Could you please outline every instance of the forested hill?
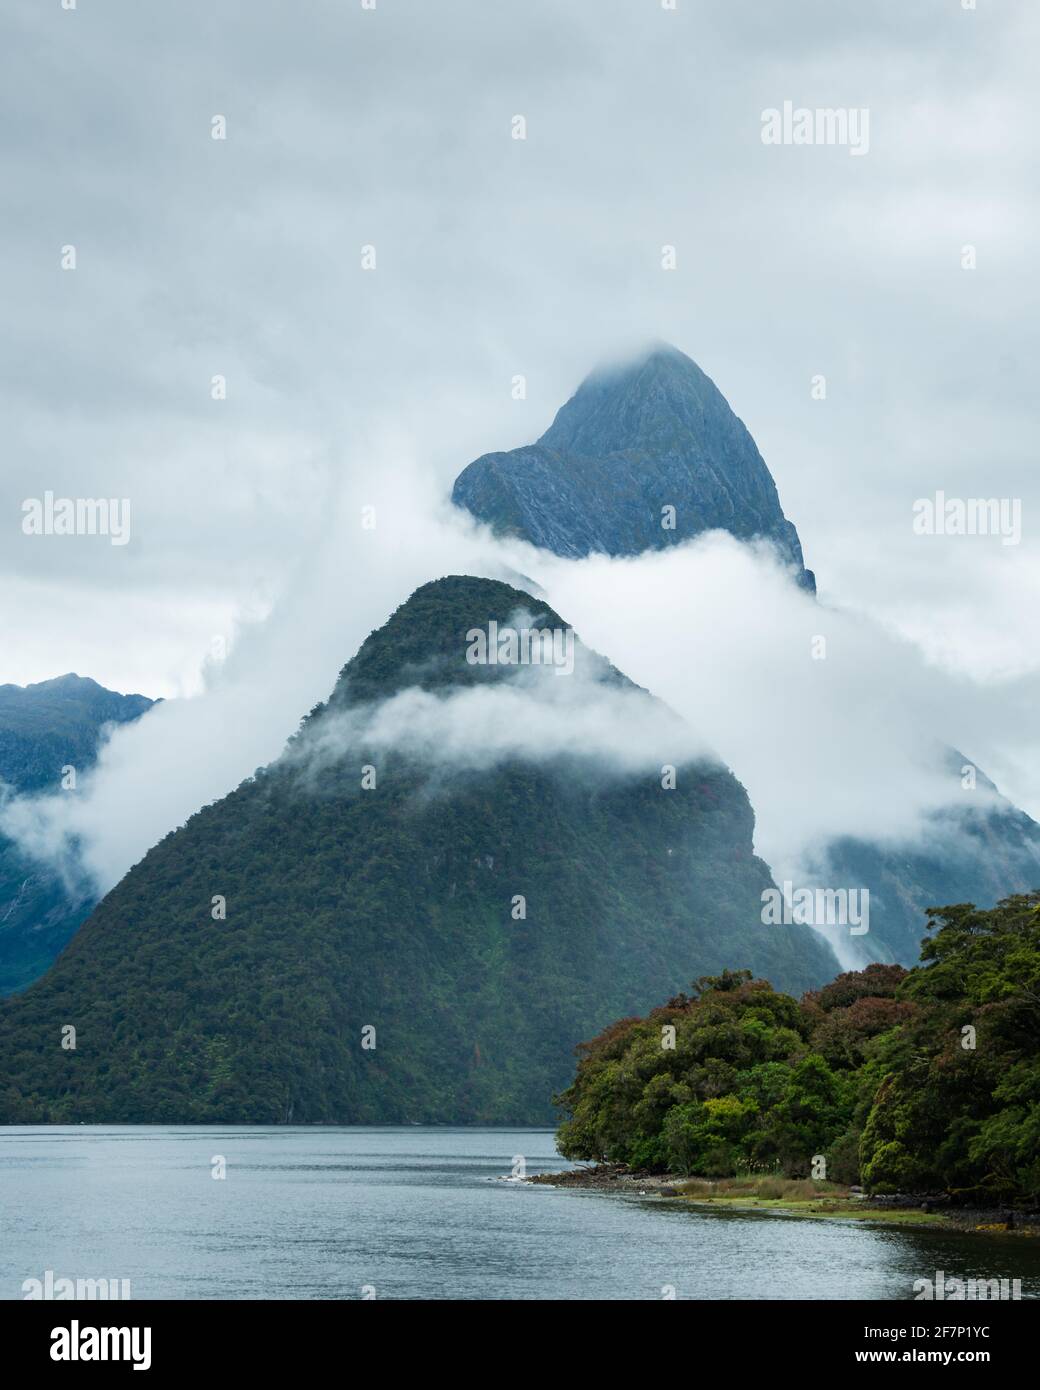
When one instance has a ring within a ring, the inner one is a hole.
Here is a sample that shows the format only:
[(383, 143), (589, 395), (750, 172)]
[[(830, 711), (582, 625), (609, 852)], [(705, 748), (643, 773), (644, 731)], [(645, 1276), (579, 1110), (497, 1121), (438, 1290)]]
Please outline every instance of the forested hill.
[(897, 965), (872, 964), (798, 1000), (733, 971), (698, 983), (693, 996), (678, 995), (645, 1018), (624, 1018), (581, 1047), (576, 1079), (560, 1099), (568, 1115), (560, 1130), (560, 1151), (575, 1159), (611, 1160), (706, 1178), (760, 1173), (805, 1178), (825, 1160), (825, 1176), (840, 1183), (862, 1182), (875, 1193), (942, 1193), (964, 1205), (1040, 1204), (1040, 893), (1013, 896), (989, 911), (963, 904), (932, 910), (920, 965), (909, 972)]
[[(525, 751), (480, 760), (481, 739), (505, 737), (518, 705), (481, 707), (484, 725), (463, 723), (456, 743), (391, 756), (373, 732), (399, 708), (388, 695), (410, 701), (395, 736), (414, 740), (450, 696), (511, 685), (517, 673), (466, 661), (467, 632), (523, 614), (554, 628), (564, 621), (530, 595), (497, 582), (455, 576), (420, 588), (348, 663), (328, 704), (312, 712), (283, 758), (162, 840), (102, 902), (49, 973), (22, 995), (0, 1006), (0, 1118), (10, 1122), (544, 1122), (551, 1118), (550, 1097), (568, 1080), (574, 1043), (619, 1015), (645, 1009), (692, 977), (736, 963), (801, 990), (820, 983), (837, 969), (831, 950), (810, 928), (762, 926), (761, 893), (771, 878), (752, 850), (753, 816), (744, 790), (726, 769), (708, 762), (680, 765), (675, 789), (663, 790), (660, 769), (612, 769), (603, 753)], [(584, 700), (618, 692), (654, 721), (664, 709), (579, 643), (573, 657)], [(541, 740), (550, 737), (565, 680), (546, 668), (526, 671), (519, 693), (548, 705)], [(75, 1050), (61, 1044), (67, 1026), (75, 1027)]]

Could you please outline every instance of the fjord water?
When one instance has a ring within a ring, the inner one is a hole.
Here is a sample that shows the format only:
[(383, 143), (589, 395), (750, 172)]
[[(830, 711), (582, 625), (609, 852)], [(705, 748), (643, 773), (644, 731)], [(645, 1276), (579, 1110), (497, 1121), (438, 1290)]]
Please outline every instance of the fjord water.
[[(379, 1299), (660, 1299), (672, 1287), (677, 1298), (910, 1299), (914, 1280), (944, 1269), (947, 1277), (1021, 1278), (1023, 1298), (1040, 1297), (1040, 1247), (1028, 1239), (957, 1234), (752, 1213), (704, 1212), (662, 1199), (555, 1188), (510, 1180), (517, 1155), (531, 1172), (563, 1170), (551, 1131), (538, 1129), (210, 1127), (76, 1127), (8, 1127), (0, 1131), (0, 1298), (23, 1299), (22, 1282), (35, 1277), (129, 1279), (133, 1299), (361, 1299), (369, 1288)], [(212, 1177), (217, 1157), (226, 1160), (226, 1178)]]

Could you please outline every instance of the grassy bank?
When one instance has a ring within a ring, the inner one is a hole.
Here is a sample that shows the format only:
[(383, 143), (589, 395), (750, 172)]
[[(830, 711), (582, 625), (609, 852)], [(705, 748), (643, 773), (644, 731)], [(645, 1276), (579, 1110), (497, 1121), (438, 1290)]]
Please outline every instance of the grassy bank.
[(619, 1164), (604, 1164), (557, 1173), (531, 1176), (530, 1183), (649, 1196), (712, 1210), (750, 1210), (819, 1219), (850, 1219), (991, 1234), (1040, 1235), (1040, 1226), (1020, 1218), (1012, 1229), (1008, 1224), (1006, 1212), (969, 1209), (926, 1210), (909, 1198), (868, 1197), (857, 1189), (830, 1182), (753, 1176), (711, 1180), (639, 1173)]
[(908, 1225), (954, 1226), (948, 1216), (910, 1206), (886, 1206), (883, 1200), (869, 1199), (847, 1187), (835, 1183), (773, 1178), (734, 1178), (714, 1181), (702, 1180), (678, 1181), (667, 1186), (668, 1194), (695, 1205), (773, 1211), (806, 1217), (875, 1220)]

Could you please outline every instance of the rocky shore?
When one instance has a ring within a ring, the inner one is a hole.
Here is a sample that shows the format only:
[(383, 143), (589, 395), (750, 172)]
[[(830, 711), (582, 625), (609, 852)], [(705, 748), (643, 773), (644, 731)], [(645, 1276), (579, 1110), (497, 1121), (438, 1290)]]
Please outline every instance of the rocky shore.
[(589, 1167), (581, 1167), (556, 1173), (535, 1174), (527, 1178), (528, 1182), (557, 1186), (625, 1192), (642, 1192), (659, 1195), (676, 1195), (677, 1185), (685, 1180), (666, 1175), (655, 1175), (632, 1170), (621, 1164), (600, 1164)]

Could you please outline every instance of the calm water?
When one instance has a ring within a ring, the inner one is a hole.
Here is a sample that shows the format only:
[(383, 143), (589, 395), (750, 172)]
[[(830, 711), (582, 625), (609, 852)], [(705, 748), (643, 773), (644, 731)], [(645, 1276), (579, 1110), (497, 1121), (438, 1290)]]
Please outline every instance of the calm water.
[[(516, 1299), (657, 1299), (669, 1284), (680, 1298), (874, 1299), (911, 1297), (913, 1281), (942, 1269), (951, 1277), (1021, 1277), (1024, 1297), (1040, 1297), (1040, 1241), (964, 1236), (750, 1214), (699, 1212), (657, 1199), (548, 1188), (508, 1181), (515, 1155), (524, 1155), (529, 1172), (564, 1169), (548, 1130), (417, 1128), (10, 1128), (0, 1129), (0, 1298), (21, 1299), (23, 1280), (53, 1270), (55, 1278), (129, 1278), (134, 1298), (357, 1298), (371, 1285), (379, 1298)], [(228, 1162), (225, 1180), (214, 1180), (210, 1161), (219, 1154)]]

